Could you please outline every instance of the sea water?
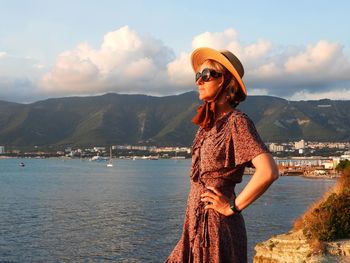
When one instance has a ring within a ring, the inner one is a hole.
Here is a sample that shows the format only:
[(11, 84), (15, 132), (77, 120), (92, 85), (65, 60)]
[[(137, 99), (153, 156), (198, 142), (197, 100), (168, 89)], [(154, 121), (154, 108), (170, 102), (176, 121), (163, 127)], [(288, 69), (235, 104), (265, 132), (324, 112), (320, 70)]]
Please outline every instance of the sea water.
[[(189, 178), (190, 160), (113, 160), (114, 167), (108, 169), (105, 162), (91, 162), (87, 160), (43, 159), (0, 159), (0, 262), (163, 262), (175, 246), (181, 235), (187, 196), (189, 189)], [(313, 202), (336, 182), (332, 180), (315, 180), (298, 177), (280, 177), (263, 196), (243, 212), (248, 232), (248, 247), (250, 262), (254, 254), (254, 247), (256, 243), (267, 239), (274, 235), (289, 231), (294, 221)], [(238, 193), (249, 180), (251, 176), (244, 176), (244, 180), (237, 188)], [(24, 163), (24, 167), (19, 166), (20, 161)]]

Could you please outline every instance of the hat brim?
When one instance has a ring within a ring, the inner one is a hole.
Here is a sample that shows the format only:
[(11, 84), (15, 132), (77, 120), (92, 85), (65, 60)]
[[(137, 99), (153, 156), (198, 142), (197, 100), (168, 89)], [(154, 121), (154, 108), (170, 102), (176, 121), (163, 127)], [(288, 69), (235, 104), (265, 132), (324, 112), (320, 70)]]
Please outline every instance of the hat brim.
[(199, 48), (195, 50), (194, 50), (191, 56), (191, 61), (194, 72), (198, 72), (199, 67), (207, 60), (210, 59), (218, 62), (224, 66), (235, 78), (238, 82), (239, 86), (244, 94), (247, 95), (247, 92), (244, 84), (241, 77), (236, 70), (229, 60), (222, 54), (220, 52), (210, 48)]

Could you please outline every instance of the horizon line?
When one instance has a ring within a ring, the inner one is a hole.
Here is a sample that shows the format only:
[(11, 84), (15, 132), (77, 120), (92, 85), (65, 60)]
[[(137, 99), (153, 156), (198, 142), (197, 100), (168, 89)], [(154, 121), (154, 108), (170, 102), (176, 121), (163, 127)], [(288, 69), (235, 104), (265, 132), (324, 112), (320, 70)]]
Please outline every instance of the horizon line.
[[(150, 94), (134, 93), (127, 93), (109, 92), (93, 94), (83, 95), (76, 95), (57, 97), (51, 97), (35, 100), (34, 101), (22, 102), (15, 101), (5, 100), (0, 99), (0, 102), (10, 103), (17, 104), (23, 104), (27, 105), (45, 101), (50, 100), (60, 99), (79, 98), (83, 98), (100, 97), (108, 95), (116, 95), (137, 96), (144, 96), (148, 97), (161, 98), (179, 96), (190, 93), (198, 93), (198, 92), (194, 90), (189, 90), (191, 91), (188, 91), (176, 94), (164, 95), (154, 95)], [(310, 100), (292, 100), (274, 95), (254, 94), (250, 95), (248, 95), (247, 98), (252, 97), (270, 97), (279, 99), (284, 100), (289, 102), (314, 101), (321, 101), (325, 100), (332, 101), (350, 101), (350, 99), (338, 99), (334, 100), (334, 99), (325, 98)], [(244, 101), (241, 102), (244, 103)]]

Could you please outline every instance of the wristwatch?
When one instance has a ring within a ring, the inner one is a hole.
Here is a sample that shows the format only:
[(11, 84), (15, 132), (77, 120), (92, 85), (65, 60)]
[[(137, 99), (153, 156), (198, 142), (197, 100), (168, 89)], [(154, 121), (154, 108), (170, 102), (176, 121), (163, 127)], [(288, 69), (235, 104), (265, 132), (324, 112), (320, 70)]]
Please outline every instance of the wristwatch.
[(240, 211), (236, 206), (235, 201), (235, 199), (230, 199), (230, 200), (229, 204), (230, 202), (230, 207), (232, 211), (236, 214), (237, 212), (237, 214), (241, 213), (241, 209)]

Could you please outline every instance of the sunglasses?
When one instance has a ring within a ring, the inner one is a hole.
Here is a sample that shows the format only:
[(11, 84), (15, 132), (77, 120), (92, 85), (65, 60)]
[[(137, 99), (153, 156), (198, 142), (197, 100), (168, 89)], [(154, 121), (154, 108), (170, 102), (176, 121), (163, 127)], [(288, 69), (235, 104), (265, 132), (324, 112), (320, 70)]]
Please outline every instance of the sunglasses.
[(203, 72), (197, 72), (195, 76), (195, 80), (196, 82), (201, 78), (202, 81), (207, 82), (210, 80), (210, 77), (217, 78), (223, 75), (221, 74), (223, 73), (207, 68), (205, 68), (201, 71)]

